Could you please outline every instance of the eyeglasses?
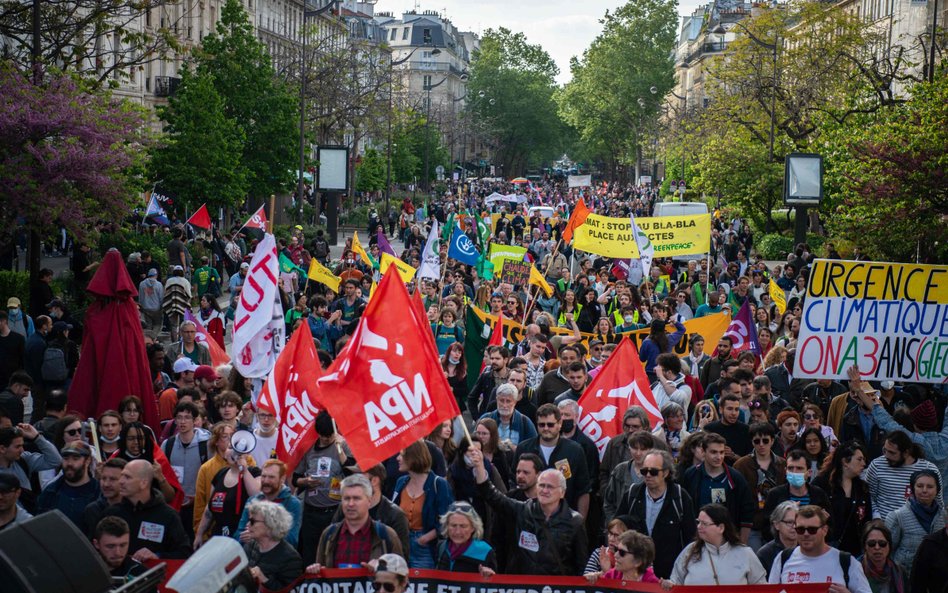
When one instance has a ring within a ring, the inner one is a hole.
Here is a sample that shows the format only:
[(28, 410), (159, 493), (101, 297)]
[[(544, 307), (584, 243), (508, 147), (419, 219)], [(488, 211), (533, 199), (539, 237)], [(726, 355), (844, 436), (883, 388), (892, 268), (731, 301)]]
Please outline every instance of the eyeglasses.
[(650, 476), (655, 477), (662, 473), (662, 469), (644, 467), (640, 469), (640, 473), (643, 477), (646, 476)]
[(556, 422), (537, 422), (537, 427), (540, 428), (552, 428), (556, 426)]
[(77, 436), (81, 434), (82, 430), (81, 428), (78, 428), (74, 429), (64, 430), (64, 434), (71, 436)]
[(625, 549), (618, 548), (617, 546), (610, 546), (611, 551), (616, 554), (620, 557), (625, 557), (634, 554), (630, 551)]
[(706, 527), (704, 528), (710, 527), (715, 525), (715, 523), (711, 522), (705, 522), (699, 519), (696, 519), (695, 522), (696, 526), (701, 527)]
[(637, 431), (642, 430), (642, 426), (637, 424), (625, 424), (623, 428), (627, 431)]
[(386, 582), (379, 582), (375, 581), (373, 584), (373, 588), (377, 591), (381, 589), (388, 593), (392, 593), (396, 590), (396, 586), (394, 583)]
[(766, 444), (769, 444), (772, 440), (769, 438), (755, 438), (751, 440), (754, 445)]
[(884, 548), (888, 547), (888, 541), (884, 540), (867, 540), (864, 545), (868, 548)]
[(821, 526), (795, 526), (794, 529), (797, 534), (802, 536), (805, 532), (810, 535), (814, 535), (824, 526), (820, 525)]
[(804, 419), (811, 420), (816, 419), (819, 417), (815, 414), (809, 413), (808, 414), (804, 414)]
[(247, 522), (250, 525), (254, 525), (258, 523), (262, 523), (262, 520), (254, 518), (249, 518)]

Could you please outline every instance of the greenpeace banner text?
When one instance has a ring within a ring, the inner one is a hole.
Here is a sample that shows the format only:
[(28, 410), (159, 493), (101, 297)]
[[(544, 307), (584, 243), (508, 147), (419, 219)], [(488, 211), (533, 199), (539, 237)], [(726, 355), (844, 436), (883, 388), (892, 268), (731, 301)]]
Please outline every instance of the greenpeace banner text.
[(277, 286), (279, 271), (278, 255), (274, 235), (267, 233), (257, 247), (250, 264), (250, 269), (243, 286), (235, 315), (233, 335), (233, 363), (242, 376), (250, 378), (264, 377), (269, 373), (283, 345), (285, 330), (282, 307)]
[[(584, 577), (558, 577), (542, 575), (513, 575), (499, 574), (486, 578), (478, 574), (432, 570), (410, 569), (407, 593), (656, 593), (665, 593), (659, 584), (600, 579), (591, 585)], [(302, 576), (291, 592), (296, 593), (381, 593), (372, 587), (373, 577), (364, 569), (323, 569), (318, 576)], [(727, 586), (729, 593), (827, 593), (829, 583)], [(186, 561), (174, 559), (145, 560), (145, 566), (150, 568), (162, 563), (166, 565), (165, 581), (169, 580)], [(679, 586), (674, 587), (675, 593), (721, 593), (721, 586)]]
[(460, 412), (439, 360), (434, 340), (427, 322), (421, 319), (396, 269), (391, 267), (380, 282), (347, 346), (319, 381), (321, 402), (329, 411), (361, 467), (370, 467), (392, 456), (411, 443), (425, 437), (442, 421), (456, 417)]
[[(710, 214), (691, 216), (644, 217), (634, 219), (637, 225), (647, 236), (654, 248), (654, 257), (667, 257), (707, 252), (710, 247)], [(577, 227), (574, 236), (574, 247), (579, 250), (604, 256), (623, 259), (640, 257), (631, 228), (631, 219), (590, 214), (582, 226)]]
[(648, 378), (634, 343), (627, 337), (623, 337), (618, 346), (595, 377), (586, 388), (578, 403), (581, 409), (579, 427), (595, 443), (601, 459), (611, 438), (623, 433), (623, 416), (630, 406), (637, 405), (643, 408), (649, 416), (650, 426), (655, 427), (660, 426), (663, 421), (662, 415), (651, 389)]
[(816, 260), (811, 271), (801, 322), (794, 377), (846, 379), (848, 367), (856, 364), (866, 380), (883, 380), (937, 383), (948, 382), (948, 266), (829, 260)]
[(311, 332), (307, 323), (303, 323), (295, 332), (280, 355), (257, 400), (257, 408), (272, 413), (278, 421), (277, 458), (286, 463), (290, 474), (303, 456), (316, 441), (317, 435), (314, 429), (315, 420), (320, 410), (317, 400), (317, 381), (322, 372)]

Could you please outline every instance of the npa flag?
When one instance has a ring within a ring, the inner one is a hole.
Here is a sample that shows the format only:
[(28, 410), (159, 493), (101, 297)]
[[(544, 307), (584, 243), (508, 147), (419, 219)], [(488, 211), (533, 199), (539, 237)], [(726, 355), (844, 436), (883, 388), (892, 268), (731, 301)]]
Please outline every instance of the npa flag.
[(442, 368), (433, 338), (417, 340), (417, 336), (431, 335), (427, 319), (422, 319), (396, 270), (390, 268), (379, 284), (376, 297), (370, 300), (347, 346), (319, 381), (320, 400), (335, 420), (338, 429), (349, 445), (361, 468), (370, 467), (396, 454), (406, 446), (425, 437), (439, 424), (461, 414)]
[(241, 228), (242, 231), (245, 228), (253, 229), (263, 233), (267, 233), (268, 222), (264, 206), (262, 204), (259, 209), (249, 218)]
[(164, 209), (159, 203), (157, 199), (156, 194), (152, 193), (147, 206), (145, 214), (145, 218), (146, 220), (150, 218), (159, 224), (165, 226), (169, 226), (170, 222)]
[(473, 243), (468, 236), (461, 232), (460, 228), (455, 225), (449, 244), (448, 257), (456, 260), (466, 265), (476, 266), (480, 255)]
[(196, 211), (191, 216), (187, 221), (187, 223), (195, 227), (201, 228), (206, 230), (211, 228), (212, 224), (210, 216), (205, 203), (202, 206)]
[(423, 279), (431, 279), (435, 280), (440, 278), (440, 270), (441, 266), (438, 242), (439, 233), (438, 226), (436, 219), (432, 224), (421, 258), (421, 264), (418, 270), (417, 277)]
[(624, 336), (618, 346), (586, 389), (578, 402), (581, 408), (579, 427), (597, 446), (601, 459), (611, 438), (623, 433), (623, 416), (629, 407), (635, 405), (642, 407), (649, 416), (651, 427), (662, 425), (663, 419), (652, 391), (644, 367), (634, 343), (628, 336)]
[(398, 258), (397, 254), (388, 241), (381, 230), (380, 228), (377, 232), (377, 243), (379, 247), (380, 253), (387, 253), (392, 256)]
[(647, 235), (636, 224), (634, 214), (631, 217), (631, 229), (633, 233), (639, 253), (639, 258), (644, 279), (648, 278), (651, 270), (652, 261), (654, 256), (654, 247)]
[(740, 352), (749, 351), (758, 356), (762, 355), (762, 349), (759, 343), (756, 328), (750, 308), (748, 298), (741, 307), (736, 316), (733, 318), (724, 335), (732, 337), (732, 356), (736, 357)]
[(341, 282), (341, 278), (337, 277), (333, 273), (314, 258), (311, 258), (307, 277), (312, 280), (323, 284), (333, 290), (333, 292), (338, 293)]
[(279, 261), (274, 235), (267, 233), (255, 250), (240, 296), (234, 320), (233, 341), (233, 363), (242, 376), (250, 378), (265, 377), (272, 369), (276, 358), (283, 346), (285, 330), (283, 311), (278, 289)]
[(232, 360), (226, 352), (214, 339), (210, 337), (200, 318), (196, 317), (191, 313), (190, 309), (185, 309), (184, 319), (195, 323), (197, 333), (195, 338), (196, 342), (204, 344), (208, 349), (212, 365), (215, 367), (225, 364), (229, 364)]
[(580, 198), (574, 208), (569, 218), (567, 225), (562, 234), (562, 239), (564, 243), (569, 243), (571, 240), (575, 229), (584, 224), (590, 213), (590, 212), (582, 198)]
[(290, 474), (303, 456), (313, 445), (318, 438), (314, 428), (315, 420), (321, 409), (317, 401), (318, 379), (323, 375), (310, 329), (308, 324), (303, 323), (294, 333), (277, 360), (263, 387), (257, 402), (257, 409), (267, 411), (274, 415), (279, 423), (276, 451), (277, 457), (287, 465)]

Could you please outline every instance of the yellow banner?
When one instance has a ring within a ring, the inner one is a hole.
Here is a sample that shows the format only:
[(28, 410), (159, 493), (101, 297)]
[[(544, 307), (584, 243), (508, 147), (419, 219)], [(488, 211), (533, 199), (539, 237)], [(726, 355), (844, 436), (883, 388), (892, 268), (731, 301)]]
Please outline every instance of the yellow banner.
[[(688, 343), (693, 335), (698, 334), (702, 336), (709, 348), (713, 349), (727, 329), (731, 320), (728, 314), (723, 312), (689, 320), (683, 323), (687, 332), (678, 343), (673, 351), (679, 356), (684, 356), (688, 354)], [(515, 344), (523, 340), (525, 335), (525, 327), (521, 324), (504, 317), (504, 335), (507, 342)], [(487, 313), (477, 307), (473, 306), (471, 308), (482, 322), (489, 324), (493, 328), (497, 321), (497, 317)], [(648, 335), (650, 330), (647, 328), (626, 334), (635, 342), (636, 346), (640, 347), (642, 342)], [(559, 327), (551, 327), (552, 335), (572, 335), (572, 331), (568, 329)], [(589, 340), (595, 336), (590, 333), (581, 333), (585, 347)], [(674, 332), (674, 326), (669, 325), (666, 329), (670, 333)]]
[(489, 259), (497, 271), (501, 270), (503, 266), (503, 261), (508, 259), (516, 261), (522, 261), (528, 249), (519, 246), (511, 245), (504, 245), (491, 243), (489, 253)]
[[(706, 253), (710, 246), (710, 214), (703, 215), (636, 218), (637, 225), (649, 238), (655, 250), (655, 257), (666, 257)], [(608, 217), (591, 213), (585, 223), (575, 230), (573, 246), (577, 249), (611, 258), (636, 258), (640, 256), (631, 229), (631, 220), (627, 218)]]
[(307, 275), (309, 279), (323, 284), (330, 288), (338, 294), (341, 279), (333, 274), (330, 270), (321, 264), (315, 258), (311, 258), (310, 264)]
[(380, 272), (383, 276), (391, 265), (395, 265), (398, 272), (404, 283), (407, 283), (411, 281), (416, 273), (416, 269), (399, 259), (383, 251), (380, 258)]
[(911, 301), (927, 304), (948, 304), (948, 267), (942, 266), (880, 262), (865, 262), (830, 260), (819, 260), (813, 266), (808, 287), (808, 296), (826, 298), (840, 298), (891, 301)]

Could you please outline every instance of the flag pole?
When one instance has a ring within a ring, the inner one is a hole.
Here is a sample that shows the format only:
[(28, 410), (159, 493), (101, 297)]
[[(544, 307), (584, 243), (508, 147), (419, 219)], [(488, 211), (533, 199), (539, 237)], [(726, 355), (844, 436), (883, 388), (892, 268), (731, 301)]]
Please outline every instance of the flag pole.
[(460, 419), (460, 423), (463, 429), (466, 438), (467, 438), (469, 445), (473, 443), (473, 440), (468, 427), (463, 417), (463, 413), (458, 413), (460, 414), (456, 417)]
[(707, 267), (707, 275), (706, 286), (704, 298), (705, 304), (709, 303), (708, 302), (710, 286), (710, 281), (712, 273), (711, 264), (711, 254), (709, 248), (707, 259), (708, 264)]
[(271, 194), (269, 206), (270, 214), (268, 222), (268, 227), (267, 232), (272, 234), (275, 217), (275, 194)]

